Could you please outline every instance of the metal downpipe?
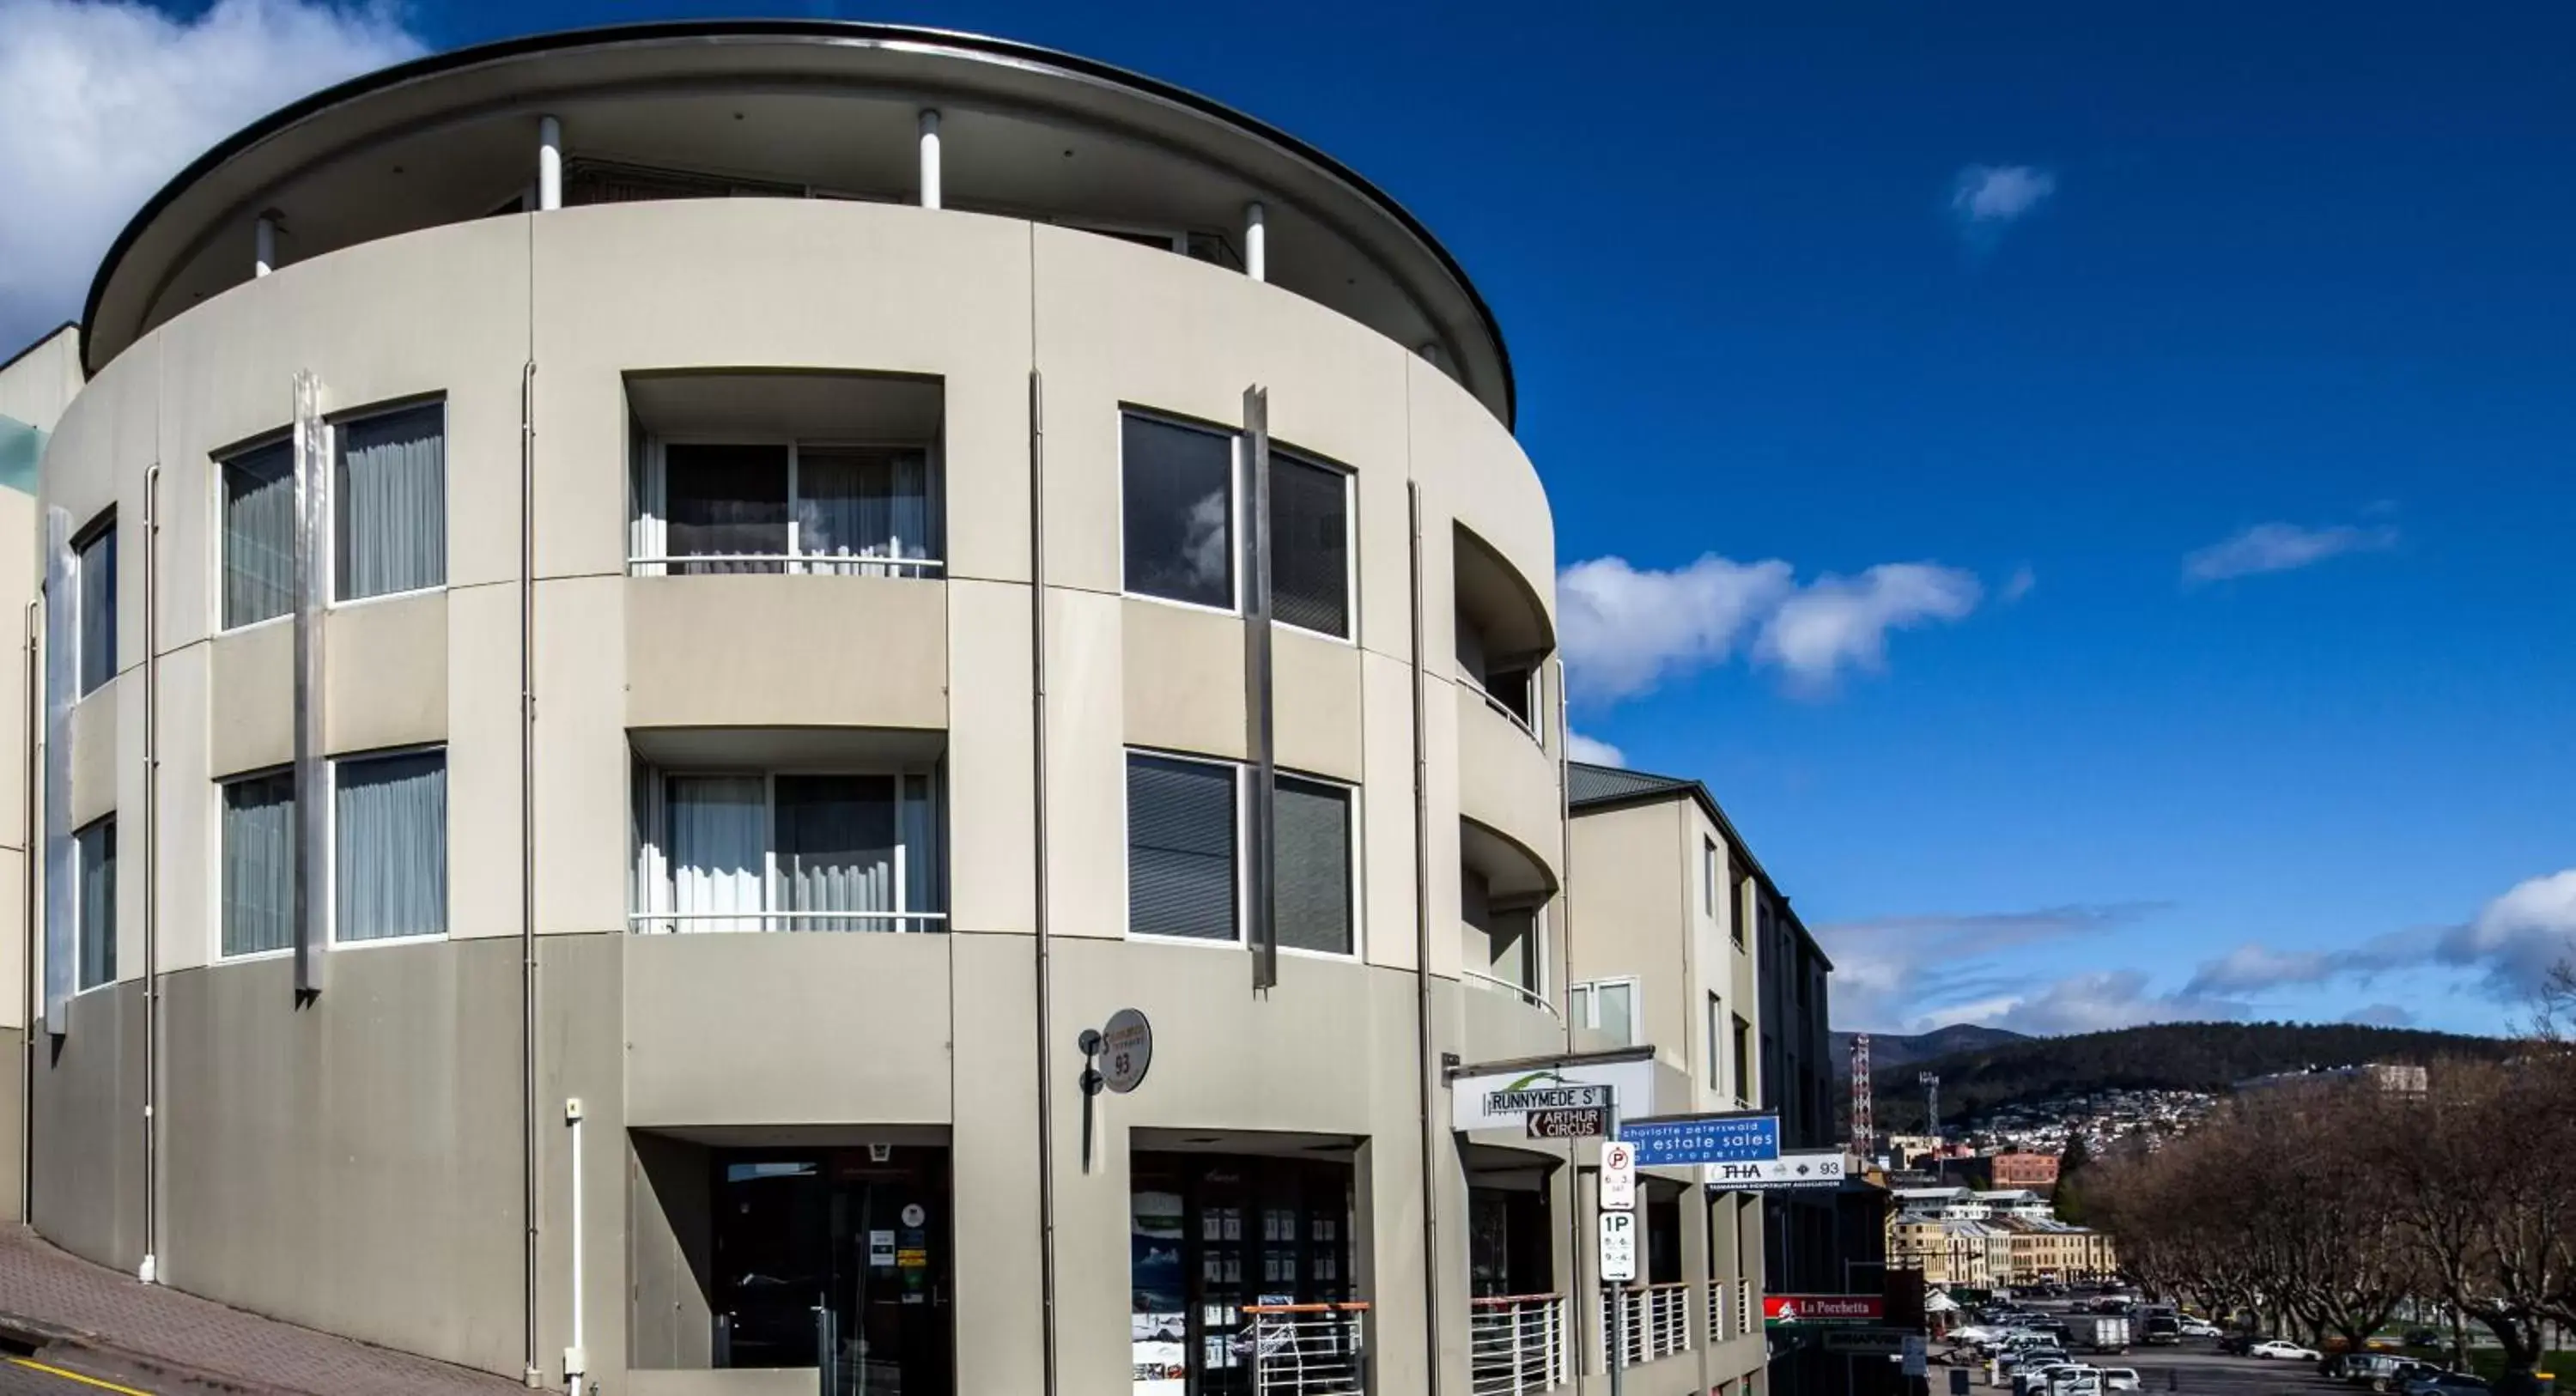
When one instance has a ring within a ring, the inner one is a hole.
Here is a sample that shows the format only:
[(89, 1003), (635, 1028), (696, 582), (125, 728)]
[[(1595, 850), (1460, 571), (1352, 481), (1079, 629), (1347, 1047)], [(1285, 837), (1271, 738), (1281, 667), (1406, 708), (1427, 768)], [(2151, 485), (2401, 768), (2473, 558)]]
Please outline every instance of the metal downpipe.
[(1056, 1328), (1057, 1291), (1053, 1088), (1048, 798), (1046, 568), (1044, 516), (1043, 376), (1033, 368), (1029, 380), (1030, 553), (1032, 702), (1035, 991), (1036, 1066), (1038, 1093), (1038, 1144), (1043, 1396), (1056, 1396), (1059, 1379)]
[(1430, 966), (1433, 912), (1428, 881), (1430, 854), (1426, 725), (1427, 721), (1423, 555), (1420, 483), (1408, 480), (1412, 733), (1416, 915), (1417, 1062), (1424, 1262), (1426, 1393), (1437, 1396), (1441, 1386), (1439, 1251), (1437, 1216), (1438, 1183), (1435, 1170), (1439, 1142), (1435, 1129), (1433, 1074), (1439, 1070), (1432, 1023), (1433, 990)]
[(538, 1021), (534, 878), (534, 806), (533, 553), (533, 378), (537, 367), (531, 358), (523, 367), (521, 397), (519, 609), (521, 899), (521, 1024), (523, 1197), (524, 1381), (528, 1389), (538, 1389), (543, 1381), (539, 1350), (539, 1255), (537, 1081), (536, 1049)]
[(145, 618), (144, 715), (144, 981), (146, 1024), (144, 1104), (144, 1142), (143, 1255), (137, 1276), (147, 1284), (157, 1281), (160, 1165), (157, 1108), (160, 1095), (162, 1019), (158, 969), (157, 819), (159, 752), (158, 670), (159, 606), (158, 586), (159, 534), (158, 491), (162, 467), (156, 462), (147, 469), (145, 480), (143, 574)]
[(18, 1221), (32, 1226), (34, 1082), (35, 1078), (34, 1026), (40, 1015), (41, 982), (36, 972), (37, 916), (36, 790), (39, 768), (37, 761), (40, 701), (38, 650), (39, 600), (30, 600), (25, 609), (24, 670), (25, 731), (22, 800), (22, 830), (27, 868), (22, 878), (22, 970), (24, 977), (19, 1151), (20, 1177)]

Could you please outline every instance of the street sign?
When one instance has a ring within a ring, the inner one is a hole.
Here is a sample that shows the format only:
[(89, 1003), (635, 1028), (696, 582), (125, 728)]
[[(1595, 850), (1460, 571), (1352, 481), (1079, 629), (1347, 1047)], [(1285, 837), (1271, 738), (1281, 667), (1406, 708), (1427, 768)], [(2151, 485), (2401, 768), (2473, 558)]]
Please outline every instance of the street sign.
[(1780, 1153), (1777, 1114), (1772, 1112), (1735, 1112), (1731, 1113), (1621, 1121), (1620, 1138), (1637, 1144), (1640, 1165), (1673, 1165), (1760, 1162), (1778, 1158)]
[[(1652, 1113), (1655, 1064), (1650, 1050), (1634, 1050), (1463, 1067), (1450, 1074), (1453, 1129), (1463, 1132), (1502, 1129), (1520, 1133), (1525, 1127), (1524, 1113), (1532, 1109), (1618, 1104), (1624, 1110), (1640, 1114)], [(1556, 1096), (1556, 1091), (1584, 1091), (1580, 1095)], [(1591, 1088), (1609, 1091), (1607, 1095), (1589, 1094)]]
[(1634, 1145), (1624, 1140), (1613, 1140), (1602, 1145), (1599, 1184), (1599, 1207), (1605, 1211), (1630, 1211), (1635, 1207), (1637, 1151)]
[(1876, 1356), (1896, 1356), (1903, 1352), (1906, 1338), (1920, 1336), (1901, 1329), (1882, 1327), (1844, 1327), (1825, 1330), (1824, 1347), (1826, 1351), (1851, 1355)]
[(1636, 1217), (1631, 1211), (1604, 1211), (1599, 1216), (1599, 1278), (1604, 1282), (1625, 1283), (1636, 1279)]
[(1609, 1110), (1603, 1106), (1537, 1109), (1526, 1115), (1528, 1137), (1535, 1139), (1568, 1139), (1605, 1137), (1609, 1132)]
[(1110, 1017), (1103, 1032), (1100, 1046), (1102, 1079), (1108, 1090), (1119, 1093), (1131, 1092), (1145, 1079), (1152, 1059), (1153, 1043), (1151, 1026), (1144, 1014), (1134, 1008), (1122, 1008)]
[(1723, 1190), (1762, 1191), (1838, 1187), (1845, 1177), (1846, 1157), (1840, 1152), (1785, 1153), (1774, 1159), (1751, 1162), (1712, 1163), (1704, 1166), (1707, 1186)]
[(1875, 1323), (1884, 1318), (1884, 1296), (1869, 1294), (1768, 1294), (1763, 1297), (1763, 1316), (1766, 1324)]

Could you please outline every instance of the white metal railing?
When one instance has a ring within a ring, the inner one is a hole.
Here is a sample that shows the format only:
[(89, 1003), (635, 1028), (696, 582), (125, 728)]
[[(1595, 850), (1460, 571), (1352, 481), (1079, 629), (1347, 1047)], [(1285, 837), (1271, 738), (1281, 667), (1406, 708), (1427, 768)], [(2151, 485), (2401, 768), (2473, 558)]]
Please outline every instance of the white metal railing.
[(1712, 1277), (1707, 1281), (1705, 1330), (1711, 1343), (1722, 1341), (1734, 1336), (1728, 1326), (1727, 1281)]
[(810, 553), (714, 553), (629, 555), (628, 568), (630, 575), (706, 575), (771, 574), (857, 576), (931, 576), (944, 574), (945, 559), (904, 557), (883, 554)]
[(1760, 1308), (1754, 1296), (1753, 1280), (1746, 1278), (1735, 1281), (1736, 1297), (1734, 1312), (1737, 1321), (1736, 1336), (1746, 1336), (1761, 1333), (1763, 1326)]
[(1363, 1357), (1363, 1334), (1368, 1304), (1364, 1302), (1242, 1306), (1251, 1351), (1254, 1396), (1366, 1396)]
[(1470, 1300), (1471, 1396), (1521, 1396), (1555, 1389), (1567, 1379), (1567, 1300), (1559, 1294), (1483, 1297)]
[(1620, 1310), (1625, 1309), (1624, 1344), (1620, 1353), (1622, 1366), (1640, 1365), (1690, 1349), (1691, 1343), (1688, 1307), (1689, 1284), (1677, 1282), (1603, 1291), (1603, 1330), (1605, 1351), (1611, 1348), (1620, 1333)]
[(1461, 667), (1456, 672), (1457, 680), (1478, 695), (1489, 709), (1502, 716), (1535, 743), (1544, 746), (1544, 742), (1529, 720), (1522, 717), (1471, 673)]
[(629, 913), (629, 930), (641, 934), (753, 932), (933, 932), (943, 930), (948, 914), (941, 912), (838, 910), (802, 911), (661, 911)]
[(1554, 1006), (1539, 992), (1504, 979), (1470, 969), (1461, 968), (1462, 977), (1495, 991), (1510, 994), (1528, 1005), (1555, 1014)]

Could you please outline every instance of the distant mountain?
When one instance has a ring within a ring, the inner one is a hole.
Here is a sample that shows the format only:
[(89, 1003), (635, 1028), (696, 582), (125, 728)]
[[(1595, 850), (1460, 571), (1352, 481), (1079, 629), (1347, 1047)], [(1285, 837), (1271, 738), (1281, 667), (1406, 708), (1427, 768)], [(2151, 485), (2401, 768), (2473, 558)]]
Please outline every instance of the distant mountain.
[(2374, 1062), (2427, 1064), (2444, 1057), (2500, 1059), (2516, 1048), (2505, 1039), (2339, 1024), (2242, 1023), (2175, 1023), (2053, 1038), (2013, 1037), (1935, 1056), (1888, 1062), (1880, 1043), (1918, 1040), (1872, 1036), (1876, 1123), (1883, 1132), (1914, 1132), (1924, 1123), (1925, 1093), (1917, 1078), (1920, 1071), (1938, 1071), (1943, 1120), (1953, 1122), (1996, 1106), (2107, 1089), (2176, 1089), (2224, 1093), (2237, 1081), (2260, 1075)]
[[(1996, 1048), (2035, 1040), (2026, 1035), (2001, 1029), (1967, 1024), (1955, 1024), (1916, 1035), (1871, 1034), (1872, 1074), (1951, 1054)], [(1855, 1033), (1834, 1032), (1835, 1074), (1839, 1077), (1850, 1076), (1850, 1050)]]

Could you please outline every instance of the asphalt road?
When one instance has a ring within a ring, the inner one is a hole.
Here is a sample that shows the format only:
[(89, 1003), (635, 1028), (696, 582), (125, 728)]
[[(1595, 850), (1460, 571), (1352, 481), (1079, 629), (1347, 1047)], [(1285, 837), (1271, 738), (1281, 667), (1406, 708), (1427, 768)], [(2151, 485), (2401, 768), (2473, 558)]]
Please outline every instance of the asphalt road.
[[(2103, 1367), (2128, 1367), (2139, 1371), (2143, 1396), (2161, 1392), (2181, 1392), (2196, 1396), (2310, 1396), (2314, 1393), (2338, 1392), (2348, 1396), (2360, 1389), (2320, 1377), (2313, 1363), (2234, 1356), (2218, 1353), (2214, 1339), (2193, 1339), (2177, 1347), (2133, 1347), (2124, 1356), (2077, 1354), (2075, 1360)], [(1969, 1389), (1976, 1394), (2009, 1391), (2009, 1384), (1992, 1389), (1983, 1384), (1983, 1367), (1979, 1367)], [(1936, 1370), (1932, 1389), (1937, 1393), (1948, 1391), (1947, 1378)], [(2034, 1304), (2034, 1307), (2063, 1312), (2064, 1304)]]
[(157, 1396), (156, 1392), (124, 1380), (117, 1380), (76, 1370), (55, 1359), (12, 1358), (0, 1359), (0, 1396), (108, 1396)]

